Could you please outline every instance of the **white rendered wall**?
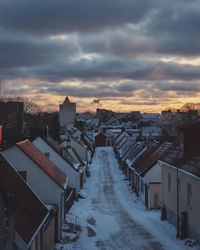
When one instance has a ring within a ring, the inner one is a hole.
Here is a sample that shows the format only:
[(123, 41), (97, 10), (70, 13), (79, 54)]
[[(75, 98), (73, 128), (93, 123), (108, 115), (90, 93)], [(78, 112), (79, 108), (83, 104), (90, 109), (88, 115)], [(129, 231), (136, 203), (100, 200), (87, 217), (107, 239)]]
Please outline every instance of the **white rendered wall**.
[(161, 168), (158, 162), (157, 162), (145, 175), (143, 179), (144, 183), (150, 184), (148, 183), (150, 182), (161, 182)]

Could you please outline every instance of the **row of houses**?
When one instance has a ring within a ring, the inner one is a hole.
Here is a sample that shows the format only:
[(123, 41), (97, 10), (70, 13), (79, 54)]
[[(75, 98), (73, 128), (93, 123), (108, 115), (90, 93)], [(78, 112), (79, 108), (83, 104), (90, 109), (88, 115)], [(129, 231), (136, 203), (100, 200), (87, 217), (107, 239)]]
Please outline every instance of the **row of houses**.
[(128, 135), (125, 131), (120, 133), (114, 138), (113, 147), (119, 162), (119, 167), (124, 173), (127, 179), (138, 197), (143, 201), (147, 209), (161, 209), (161, 218), (167, 220), (177, 228), (177, 237), (183, 238), (188, 236), (200, 240), (200, 219), (199, 210), (200, 206), (198, 194), (198, 190), (200, 190), (200, 123), (198, 122), (182, 128), (181, 127), (178, 138), (172, 143), (166, 142), (160, 143), (153, 141), (149, 143), (137, 140)]
[[(0, 242), (0, 249), (10, 250), (15, 249), (48, 250), (52, 248), (58, 240), (62, 240), (62, 229), (66, 219), (66, 215), (75, 200), (78, 201), (80, 194), (80, 190), (83, 186), (88, 169), (88, 164), (91, 159), (88, 152), (89, 148), (83, 141), (71, 138), (67, 146), (58, 144), (51, 138), (44, 138), (38, 137), (33, 141), (25, 140), (17, 143), (11, 147), (4, 149), (0, 154), (0, 202), (0, 210), (4, 211), (3, 217), (3, 223), (0, 227), (2, 231)], [(14, 240), (14, 249), (12, 244)]]

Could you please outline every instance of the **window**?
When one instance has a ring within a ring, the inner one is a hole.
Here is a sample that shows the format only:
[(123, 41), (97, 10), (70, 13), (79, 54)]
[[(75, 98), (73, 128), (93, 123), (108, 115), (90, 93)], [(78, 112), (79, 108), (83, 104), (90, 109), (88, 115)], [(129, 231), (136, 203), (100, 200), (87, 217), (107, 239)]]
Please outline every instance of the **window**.
[(171, 193), (172, 189), (171, 186), (171, 175), (172, 174), (168, 173), (168, 193)]
[(18, 171), (19, 175), (20, 175), (26, 183), (27, 180), (27, 175), (26, 171)]
[(192, 185), (189, 183), (187, 183), (187, 199), (188, 207), (191, 208), (192, 208)]

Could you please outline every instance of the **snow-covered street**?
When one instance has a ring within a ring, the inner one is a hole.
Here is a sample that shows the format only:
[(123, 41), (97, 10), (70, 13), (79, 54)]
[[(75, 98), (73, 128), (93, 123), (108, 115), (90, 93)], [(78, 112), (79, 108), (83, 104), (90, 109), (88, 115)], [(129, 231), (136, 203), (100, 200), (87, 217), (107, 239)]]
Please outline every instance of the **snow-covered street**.
[(88, 178), (84, 188), (81, 193), (85, 196), (85, 199), (80, 199), (79, 202), (75, 202), (70, 212), (78, 216), (79, 218), (79, 223), (82, 228), (79, 239), (72, 243), (66, 243), (65, 245), (57, 244), (57, 249), (115, 249), (191, 249), (184, 245), (184, 241), (178, 240), (175, 238), (176, 232), (174, 227), (170, 225), (165, 221), (160, 221), (160, 211), (147, 211), (141, 201), (136, 199), (131, 191), (127, 181), (124, 181), (124, 177), (122, 173), (119, 169), (117, 160), (111, 147), (100, 147), (97, 148), (90, 168), (91, 176)]

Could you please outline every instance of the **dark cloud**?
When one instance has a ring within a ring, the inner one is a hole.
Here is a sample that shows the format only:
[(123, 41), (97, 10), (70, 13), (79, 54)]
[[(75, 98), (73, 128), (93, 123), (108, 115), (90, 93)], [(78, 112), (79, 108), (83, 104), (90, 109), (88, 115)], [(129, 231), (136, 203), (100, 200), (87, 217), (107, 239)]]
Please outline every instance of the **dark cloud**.
[[(168, 62), (158, 62), (154, 60), (145, 59), (129, 59), (109, 57), (89, 59), (84, 58), (75, 60), (71, 60), (71, 58), (65, 59), (62, 54), (59, 59), (59, 55), (54, 61), (53, 55), (51, 55), (52, 59), (42, 64), (38, 59), (44, 60), (50, 57), (45, 57), (45, 53), (37, 56), (35, 62), (28, 66), (28, 60), (26, 66), (21, 65), (17, 67), (16, 65), (0, 69), (2, 78), (36, 78), (44, 80), (42, 81), (56, 82), (77, 79), (82, 82), (93, 81), (99, 84), (99, 88), (104, 88), (99, 82), (106, 82), (105, 86), (108, 81), (129, 80), (140, 80), (141, 82), (146, 80), (159, 81), (173, 80), (178, 81), (198, 81), (200, 77), (200, 67), (196, 66), (187, 65)], [(138, 89), (138, 86), (127, 83), (123, 86), (116, 86), (117, 89), (126, 91)], [(44, 58), (41, 56), (44, 55)]]
[(182, 64), (167, 62), (169, 63), (158, 63), (154, 69), (154, 71), (152, 75), (153, 76), (159, 80), (160, 79), (165, 80), (163, 79), (170, 80), (183, 80), (190, 81), (199, 80), (200, 76), (200, 67), (198, 66), (191, 65), (187, 64)]
[(0, 69), (7, 69), (24, 67), (24, 69), (28, 68), (33, 66), (50, 65), (54, 62), (59, 58), (60, 61), (68, 58), (74, 54), (78, 52), (78, 47), (71, 41), (67, 41), (63, 42), (55, 40), (39, 39), (30, 39), (26, 38), (22, 39), (19, 38), (15, 39), (9, 39), (0, 37)]
[[(101, 59), (91, 59), (93, 60), (83, 59), (72, 61), (68, 60), (64, 62), (52, 62), (49, 64), (37, 67), (33, 67), (27, 68), (22, 72), (21, 72), (24, 77), (30, 77), (41, 78), (41, 79), (54, 82), (68, 79), (72, 78), (90, 80), (102, 79), (103, 82), (106, 79), (141, 79), (147, 77), (154, 68), (153, 63), (146, 63), (145, 61), (141, 60), (126, 61), (126, 60), (115, 58), (103, 58)], [(16, 69), (9, 73), (10, 77), (13, 74), (14, 77), (18, 75), (20, 70)]]
[(1, 0), (0, 5), (0, 26), (4, 27), (4, 28), (18, 31), (39, 34), (54, 34), (78, 31), (96, 31), (108, 27), (117, 26), (126, 23), (136, 22), (137, 23), (144, 19), (148, 13), (152, 10), (155, 4), (153, 0), (145, 0), (141, 1), (133, 0), (89, 0), (80, 1), (68, 0), (61, 0), (57, 1), (53, 0), (42, 0), (44, 1), (34, 0), (29, 1), (23, 0), (14, 1), (8, 0)]
[(151, 84), (151, 88), (156, 89), (167, 91), (180, 91), (185, 92), (183, 91), (190, 92), (196, 92), (200, 91), (200, 83), (196, 83), (192, 82), (193, 83), (185, 82), (176, 82), (172, 83), (168, 82), (159, 82), (157, 83)]
[(123, 93), (119, 92), (114, 89), (110, 91), (109, 89), (104, 89), (104, 91), (99, 90), (98, 88), (84, 87), (70, 86), (64, 86), (62, 87), (54, 87), (42, 88), (38, 89), (38, 92), (41, 93), (50, 93), (57, 94), (65, 96), (68, 95), (70, 96), (86, 98), (91, 97), (120, 97), (122, 96), (131, 97), (134, 95), (131, 93)]
[(172, 4), (166, 3), (162, 6), (158, 6), (158, 7), (152, 16), (151, 20), (149, 20), (148, 30), (149, 34), (167, 36), (172, 36), (177, 37), (183, 39), (190, 37), (200, 37), (199, 32), (200, 18), (199, 14), (200, 6), (198, 1), (191, 1), (190, 3), (186, 2), (184, 3), (181, 1), (176, 1)]

